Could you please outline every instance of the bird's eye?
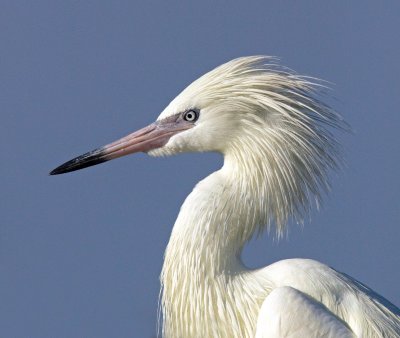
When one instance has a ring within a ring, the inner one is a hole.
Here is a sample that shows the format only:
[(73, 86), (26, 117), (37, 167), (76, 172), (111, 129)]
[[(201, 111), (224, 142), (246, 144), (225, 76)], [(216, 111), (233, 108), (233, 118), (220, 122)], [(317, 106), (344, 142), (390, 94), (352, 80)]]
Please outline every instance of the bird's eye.
[(183, 119), (186, 121), (190, 122), (194, 122), (198, 119), (199, 115), (199, 113), (197, 111), (193, 110), (188, 110), (190, 111), (186, 111), (183, 115)]

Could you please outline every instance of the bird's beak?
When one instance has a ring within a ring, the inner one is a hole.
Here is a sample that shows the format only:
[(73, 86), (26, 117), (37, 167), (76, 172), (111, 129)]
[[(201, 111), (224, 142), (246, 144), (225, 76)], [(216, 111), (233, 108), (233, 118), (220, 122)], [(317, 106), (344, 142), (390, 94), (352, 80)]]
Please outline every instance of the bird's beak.
[(151, 124), (131, 134), (105, 146), (101, 147), (77, 157), (59, 166), (49, 173), (52, 175), (56, 175), (78, 170), (133, 153), (140, 152), (146, 152), (164, 146), (172, 136), (180, 132), (192, 128), (193, 124), (185, 121), (180, 118), (180, 114), (177, 114)]

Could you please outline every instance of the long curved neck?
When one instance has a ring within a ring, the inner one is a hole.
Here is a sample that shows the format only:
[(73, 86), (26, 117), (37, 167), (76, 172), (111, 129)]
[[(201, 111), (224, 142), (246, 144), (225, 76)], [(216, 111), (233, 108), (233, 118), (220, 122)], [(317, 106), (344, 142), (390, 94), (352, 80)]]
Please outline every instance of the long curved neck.
[(165, 264), (169, 263), (169, 257), (177, 264), (185, 265), (186, 268), (195, 269), (208, 269), (207, 273), (213, 275), (236, 268), (241, 265), (240, 255), (244, 245), (250, 239), (260, 223), (261, 213), (259, 209), (259, 197), (253, 193), (250, 176), (257, 174), (251, 170), (243, 171), (243, 167), (239, 170), (229, 158), (225, 158), (224, 166), (197, 184), (182, 206), (178, 217), (174, 226), (166, 252)]
[[(165, 337), (180, 336), (184, 337), (199, 336), (200, 332), (205, 336), (234, 336), (235, 332), (245, 336), (252, 336), (256, 319), (259, 297), (248, 297), (242, 294), (241, 299), (235, 299), (234, 293), (241, 294), (245, 281), (246, 269), (242, 263), (240, 257), (243, 246), (264, 221), (263, 204), (259, 202), (263, 197), (259, 195), (260, 189), (254, 190), (253, 186), (258, 169), (256, 165), (251, 165), (246, 168), (239, 168), (237, 158), (226, 155), (224, 165), (219, 171), (215, 172), (199, 183), (185, 201), (174, 226), (169, 243), (166, 250), (164, 264), (161, 276), (162, 290), (163, 329)], [(246, 321), (240, 318), (240, 314), (235, 310), (241, 301), (248, 316)], [(231, 323), (244, 323), (234, 331)], [(219, 323), (214, 326), (204, 327), (204, 323)], [(253, 280), (254, 291), (258, 290), (257, 281)], [(264, 289), (265, 283), (260, 283)]]

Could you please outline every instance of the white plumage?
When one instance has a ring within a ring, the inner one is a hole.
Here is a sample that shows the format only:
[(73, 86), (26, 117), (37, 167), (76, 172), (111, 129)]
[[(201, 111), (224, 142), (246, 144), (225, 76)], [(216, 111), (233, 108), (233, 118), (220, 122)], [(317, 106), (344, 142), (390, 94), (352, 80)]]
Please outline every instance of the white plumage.
[(204, 75), (189, 86), (168, 105), (155, 124), (112, 144), (68, 162), (54, 170), (53, 174), (74, 170), (133, 152), (145, 151), (154, 156), (190, 151), (217, 151), (224, 155), (224, 166), (199, 183), (185, 201), (174, 226), (166, 252), (161, 277), (162, 286), (161, 303), (163, 335), (167, 337), (387, 337), (400, 337), (400, 324), (399, 309), (357, 281), (319, 262), (303, 259), (284, 260), (258, 270), (249, 270), (243, 264), (240, 257), (244, 245), (257, 233), (275, 225), (278, 236), (283, 235), (289, 217), (300, 222), (314, 203), (319, 204), (322, 192), (329, 189), (327, 174), (330, 169), (335, 169), (340, 161), (339, 146), (329, 129), (346, 127), (341, 117), (315, 98), (315, 91), (319, 87), (310, 78), (302, 77), (287, 69), (277, 66), (273, 59), (258, 56), (240, 58), (229, 62)]
[[(315, 87), (308, 78), (301, 77), (288, 70), (270, 64), (270, 60), (262, 57), (247, 57), (234, 60), (221, 66), (200, 78), (183, 91), (160, 115), (159, 120), (194, 107), (201, 111), (196, 127), (172, 137), (164, 147), (154, 150), (150, 154), (167, 154), (185, 151), (218, 151), (224, 155), (224, 166), (198, 184), (183, 204), (167, 247), (162, 275), (162, 309), (164, 316), (164, 334), (169, 337), (254, 337), (258, 323), (257, 337), (306, 337), (302, 329), (309, 328), (308, 337), (326, 337), (330, 327), (334, 328), (331, 337), (340, 337), (345, 330), (359, 337), (394, 336), (400, 332), (400, 320), (367, 289), (355, 281), (317, 262), (309, 260), (286, 260), (256, 271), (246, 269), (239, 258), (244, 245), (255, 233), (275, 223), (279, 234), (284, 231), (288, 217), (294, 216), (299, 221), (308, 210), (312, 201), (320, 202), (320, 191), (328, 189), (327, 170), (337, 167), (338, 145), (327, 127), (340, 127), (344, 124), (339, 116), (311, 96)], [(325, 312), (326, 321), (294, 308), (286, 287), (290, 287), (319, 305), (315, 311)], [(281, 330), (265, 327), (274, 321), (267, 315), (273, 312)], [(269, 297), (282, 287), (282, 291), (270, 301)], [(262, 313), (259, 308), (264, 304)]]

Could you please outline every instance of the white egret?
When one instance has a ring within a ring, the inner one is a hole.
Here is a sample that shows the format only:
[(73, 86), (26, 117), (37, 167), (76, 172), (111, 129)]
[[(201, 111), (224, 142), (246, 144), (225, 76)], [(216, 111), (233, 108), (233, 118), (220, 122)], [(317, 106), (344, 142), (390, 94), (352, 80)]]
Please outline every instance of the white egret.
[(153, 124), (106, 146), (80, 156), (56, 168), (51, 174), (59, 174), (80, 169), (128, 154), (141, 151), (156, 156), (191, 151), (210, 151), (223, 153), (224, 166), (199, 183), (185, 201), (174, 226), (166, 252), (161, 276), (162, 290), (163, 336), (171, 337), (400, 337), (400, 310), (361, 283), (319, 262), (306, 259), (283, 260), (261, 269), (248, 270), (241, 261), (241, 250), (254, 234), (275, 225), (278, 235), (283, 234), (288, 218), (300, 220), (314, 202), (319, 203), (322, 191), (329, 187), (327, 172), (337, 166), (339, 156), (338, 145), (329, 129), (344, 126), (341, 117), (315, 98), (315, 91), (319, 87), (310, 79), (278, 66), (271, 58), (257, 56), (235, 59), (209, 72), (191, 84), (168, 105)]

